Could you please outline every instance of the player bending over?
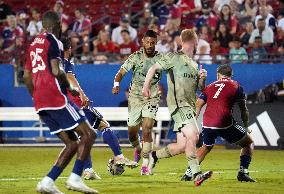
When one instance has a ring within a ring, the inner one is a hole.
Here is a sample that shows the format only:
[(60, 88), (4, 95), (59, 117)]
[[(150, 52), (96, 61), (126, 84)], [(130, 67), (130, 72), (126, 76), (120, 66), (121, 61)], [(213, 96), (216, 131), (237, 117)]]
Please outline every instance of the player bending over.
[(158, 159), (171, 157), (178, 154), (185, 152), (195, 180), (195, 185), (199, 185), (211, 176), (212, 171), (209, 171), (203, 174), (201, 171), (198, 160), (196, 158), (196, 145), (199, 135), (199, 130), (195, 118), (196, 92), (199, 87), (200, 90), (204, 89), (207, 74), (206, 70), (202, 69), (198, 73), (198, 64), (192, 59), (197, 43), (197, 36), (193, 29), (187, 29), (182, 31), (181, 35), (182, 45), (181, 51), (173, 53), (168, 53), (151, 68), (148, 73), (144, 84), (143, 95), (147, 97), (151, 96), (150, 83), (156, 71), (165, 70), (167, 73), (167, 80), (168, 86), (167, 103), (171, 116), (175, 122), (174, 130), (177, 134), (177, 143), (172, 143), (161, 149), (150, 154), (150, 167), (154, 167)]
[[(78, 91), (73, 88), (70, 84), (63, 69), (62, 64), (61, 52), (63, 48), (62, 44), (59, 40), (61, 32), (61, 24), (59, 15), (55, 12), (49, 11), (44, 14), (42, 19), (43, 23), (44, 32), (38, 35), (31, 44), (28, 51), (24, 74), (24, 81), (33, 99), (35, 108), (42, 121), (46, 123), (50, 130), (51, 134), (56, 134), (63, 142), (65, 146), (59, 155), (55, 164), (47, 175), (37, 184), (37, 191), (41, 193), (47, 193), (58, 194), (63, 193), (55, 186), (54, 182), (59, 176), (63, 170), (69, 163), (75, 154), (78, 154), (71, 174), (67, 180), (66, 184), (67, 188), (73, 190), (85, 193), (99, 193), (95, 190), (90, 188), (84, 184), (81, 178), (85, 163), (90, 153), (90, 151), (96, 137), (96, 133), (89, 124), (83, 112), (77, 108), (78, 107), (69, 101), (66, 94), (67, 90), (73, 95), (79, 95)], [(81, 140), (78, 141), (76, 133), (81, 136)]]
[(130, 87), (128, 103), (128, 132), (129, 140), (131, 144), (135, 149), (134, 154), (134, 161), (139, 162), (140, 158), (141, 148), (140, 142), (139, 135), (140, 126), (142, 126), (143, 142), (143, 149), (142, 153), (143, 159), (141, 170), (141, 175), (150, 175), (151, 173), (148, 168), (149, 162), (149, 155), (151, 151), (153, 146), (152, 131), (153, 126), (155, 122), (156, 112), (157, 112), (160, 98), (160, 95), (158, 87), (159, 82), (161, 78), (161, 72), (157, 71), (151, 83), (151, 95), (149, 99), (144, 98), (141, 90), (143, 86), (145, 79), (147, 73), (150, 68), (154, 64), (161, 58), (161, 54), (155, 51), (155, 46), (157, 42), (157, 33), (149, 29), (145, 34), (142, 40), (143, 46), (140, 51), (138, 51), (129, 56), (116, 75), (114, 81), (114, 86), (112, 90), (112, 94), (118, 94), (120, 89), (119, 85), (121, 81), (125, 74), (131, 70), (133, 71), (133, 75)]
[[(248, 171), (249, 163), (250, 165), (253, 149), (253, 141), (249, 133), (248, 125), (249, 117), (249, 113), (247, 108), (245, 95), (242, 88), (238, 82), (231, 79), (233, 73), (232, 68), (228, 65), (222, 65), (217, 70), (217, 81), (207, 86), (198, 99), (196, 111), (198, 116), (203, 106), (207, 104), (203, 117), (203, 128), (202, 132), (203, 142), (204, 142), (202, 147), (197, 150), (197, 158), (200, 164), (204, 160), (205, 156), (210, 152), (213, 147), (217, 137), (221, 137), (231, 143), (237, 144), (241, 147), (240, 160), (240, 168), (237, 177), (238, 181), (255, 182), (255, 180), (250, 177)], [(235, 122), (232, 116), (232, 108), (235, 103), (238, 103), (240, 110), (244, 128)], [(182, 179), (185, 180), (190, 180), (192, 176), (191, 170), (189, 167)]]
[[(71, 46), (71, 40), (67, 38), (62, 40), (64, 49), (64, 68), (68, 79), (71, 85), (76, 86), (79, 90), (80, 96), (73, 96), (68, 92), (68, 96), (70, 100), (83, 110), (91, 126), (95, 129), (102, 132), (102, 136), (104, 141), (108, 144), (113, 152), (114, 156), (114, 163), (118, 165), (124, 165), (133, 168), (137, 167), (139, 165), (135, 162), (131, 161), (125, 157), (122, 153), (117, 136), (113, 132), (109, 124), (97, 110), (89, 105), (90, 103), (89, 98), (87, 97), (77, 81), (74, 69), (74, 64), (70, 61), (72, 53)], [(92, 161), (90, 156), (87, 161), (84, 167), (84, 179), (102, 179), (94, 171), (92, 167)]]

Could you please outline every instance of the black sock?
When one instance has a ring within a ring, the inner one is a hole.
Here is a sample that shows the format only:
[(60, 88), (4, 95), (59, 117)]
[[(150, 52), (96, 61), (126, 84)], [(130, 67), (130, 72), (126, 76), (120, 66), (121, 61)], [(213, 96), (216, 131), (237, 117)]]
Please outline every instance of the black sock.
[(244, 169), (248, 169), (249, 165), (251, 161), (251, 156), (247, 155), (244, 155), (240, 156), (240, 170), (243, 171)]
[(158, 158), (156, 154), (156, 151), (153, 151), (152, 154), (152, 156), (156, 162), (158, 159)]

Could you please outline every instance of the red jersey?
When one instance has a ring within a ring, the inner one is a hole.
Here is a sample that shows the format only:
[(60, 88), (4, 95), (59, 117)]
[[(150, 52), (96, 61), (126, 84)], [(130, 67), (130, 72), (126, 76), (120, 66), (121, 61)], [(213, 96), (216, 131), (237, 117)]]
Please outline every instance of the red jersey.
[(34, 104), (36, 111), (47, 110), (55, 110), (60, 109), (65, 107), (67, 103), (66, 88), (61, 88), (58, 81), (52, 73), (51, 68), (50, 60), (55, 59), (61, 60), (61, 54), (63, 50), (63, 46), (61, 42), (52, 34), (47, 32), (43, 32), (36, 37), (29, 47), (26, 59), (25, 70), (32, 72), (32, 77), (34, 88), (33, 96)]
[(208, 128), (213, 128), (219, 129), (226, 128), (230, 127), (233, 123), (232, 110), (234, 103), (242, 99), (245, 99), (245, 95), (242, 88), (239, 83), (233, 80), (229, 79), (221, 79), (207, 86), (202, 93), (199, 98), (203, 99), (207, 104), (203, 117), (203, 127)]
[(129, 55), (138, 50), (138, 48), (137, 44), (133, 41), (128, 44), (123, 43), (119, 45), (119, 53), (122, 55)]

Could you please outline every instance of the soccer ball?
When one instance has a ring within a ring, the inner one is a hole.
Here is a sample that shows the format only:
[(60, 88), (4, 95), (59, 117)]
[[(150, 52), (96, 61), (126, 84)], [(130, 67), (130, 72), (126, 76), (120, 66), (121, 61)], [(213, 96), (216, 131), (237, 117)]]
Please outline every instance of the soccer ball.
[(123, 173), (125, 170), (123, 165), (119, 165), (114, 163), (114, 159), (112, 158), (110, 159), (109, 160), (107, 166), (107, 168), (108, 172), (112, 175), (119, 175), (123, 174)]

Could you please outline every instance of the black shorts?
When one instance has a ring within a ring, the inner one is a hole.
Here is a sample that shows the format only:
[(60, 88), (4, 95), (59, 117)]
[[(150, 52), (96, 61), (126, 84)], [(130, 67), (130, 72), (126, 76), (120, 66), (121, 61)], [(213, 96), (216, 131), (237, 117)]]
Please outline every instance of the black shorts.
[(101, 121), (102, 121), (103, 117), (95, 108), (89, 106), (89, 107), (84, 108), (83, 110), (90, 124), (94, 129), (98, 129), (99, 126)]
[(202, 131), (203, 144), (210, 146), (215, 144), (215, 141), (217, 137), (221, 137), (227, 141), (232, 144), (237, 142), (247, 135), (247, 130), (243, 127), (238, 124), (239, 123), (234, 122), (234, 123), (231, 127), (224, 129), (217, 129), (207, 128), (203, 128)]

